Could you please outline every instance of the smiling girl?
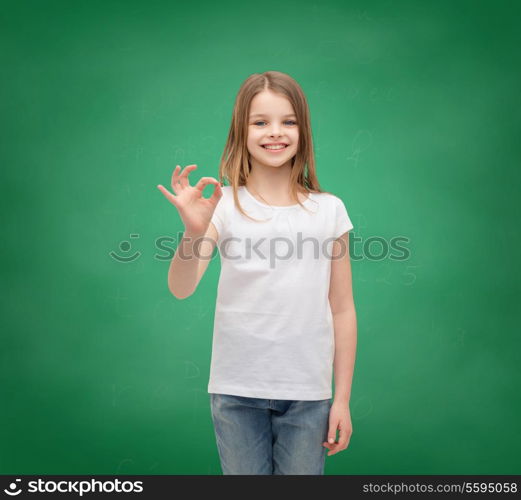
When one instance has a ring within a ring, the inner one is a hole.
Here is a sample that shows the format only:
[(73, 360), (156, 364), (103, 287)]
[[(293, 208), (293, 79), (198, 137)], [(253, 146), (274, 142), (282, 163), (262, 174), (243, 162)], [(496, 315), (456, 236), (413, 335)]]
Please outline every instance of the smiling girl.
[[(208, 389), (219, 457), (224, 474), (324, 474), (326, 449), (329, 456), (347, 448), (352, 432), (349, 404), (355, 359), (357, 328), (349, 253), (349, 232), (353, 227), (343, 200), (321, 189), (316, 176), (309, 108), (303, 91), (294, 79), (281, 72), (270, 71), (247, 77), (237, 94), (230, 129), (219, 169), (220, 182), (211, 177), (202, 177), (193, 187), (187, 177), (197, 166), (176, 167), (172, 177), (172, 193), (159, 184), (159, 189), (177, 209), (186, 229), (171, 263), (168, 276), (169, 290), (179, 299), (191, 296), (202, 279), (216, 244), (221, 258), (221, 270), (217, 292), (210, 373)], [(214, 191), (210, 199), (202, 196), (203, 188), (214, 183)], [(332, 377), (334, 373), (335, 394), (332, 402)]]

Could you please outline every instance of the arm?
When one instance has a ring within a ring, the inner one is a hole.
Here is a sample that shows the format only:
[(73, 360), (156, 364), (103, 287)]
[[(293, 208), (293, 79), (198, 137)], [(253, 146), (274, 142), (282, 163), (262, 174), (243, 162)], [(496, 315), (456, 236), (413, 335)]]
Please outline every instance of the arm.
[(183, 299), (188, 297), (193, 294), (199, 283), (207, 268), (217, 240), (217, 232), (214, 225), (210, 222), (203, 239), (201, 235), (193, 234), (185, 231), (181, 241), (171, 262), (168, 274), (168, 285), (169, 289), (174, 296), (179, 299)]
[(340, 438), (338, 442), (332, 444), (323, 443), (330, 451), (328, 455), (336, 453), (347, 447), (352, 430), (349, 406), (353, 373), (354, 369), (357, 339), (357, 322), (352, 287), (352, 277), (349, 250), (349, 232), (346, 232), (339, 238), (333, 244), (329, 298), (334, 325), (335, 344), (334, 367), (335, 393), (330, 415), (330, 424), (328, 437), (336, 439), (336, 430), (339, 429)]
[[(169, 192), (162, 184), (157, 186), (167, 199), (176, 207), (185, 227), (184, 233), (169, 267), (168, 278), (168, 288), (176, 298), (182, 299), (191, 295), (195, 290), (208, 265), (218, 237), (217, 230), (211, 220), (219, 201), (223, 195), (220, 184), (217, 180), (211, 177), (202, 177), (193, 187), (189, 184), (188, 173), (196, 169), (197, 165), (190, 165), (181, 170), (178, 164), (172, 174), (171, 185), (173, 193)], [(215, 188), (211, 197), (207, 199), (203, 197), (203, 189), (209, 184), (214, 184)]]
[(335, 389), (334, 402), (349, 407), (355, 359), (357, 338), (357, 322), (352, 287), (352, 277), (349, 253), (349, 233), (346, 233), (334, 242), (329, 298), (334, 323), (335, 339), (335, 346), (334, 369)]

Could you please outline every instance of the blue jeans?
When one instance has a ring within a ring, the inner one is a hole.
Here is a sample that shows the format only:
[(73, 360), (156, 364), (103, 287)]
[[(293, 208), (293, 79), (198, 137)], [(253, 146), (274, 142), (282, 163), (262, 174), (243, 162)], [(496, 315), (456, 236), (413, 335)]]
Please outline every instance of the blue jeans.
[(327, 450), (321, 443), (327, 441), (329, 414), (332, 403), (331, 399), (309, 401), (299, 400), (275, 400), (210, 393), (211, 412), (222, 470), (224, 475), (323, 475)]

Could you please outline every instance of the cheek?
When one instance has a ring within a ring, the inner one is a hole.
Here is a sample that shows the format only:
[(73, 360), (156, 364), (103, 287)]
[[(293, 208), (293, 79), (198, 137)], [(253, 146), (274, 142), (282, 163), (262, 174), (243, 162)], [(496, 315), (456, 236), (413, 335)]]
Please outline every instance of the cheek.
[(252, 151), (256, 149), (256, 141), (254, 138), (250, 137), (247, 141), (247, 149), (250, 151)]
[(257, 155), (259, 154), (258, 147), (258, 140), (254, 137), (250, 136), (247, 141), (247, 149), (249, 154), (252, 155)]
[(258, 134), (252, 131), (249, 131), (248, 134), (247, 141), (247, 145), (252, 147), (256, 145), (256, 144), (259, 140)]

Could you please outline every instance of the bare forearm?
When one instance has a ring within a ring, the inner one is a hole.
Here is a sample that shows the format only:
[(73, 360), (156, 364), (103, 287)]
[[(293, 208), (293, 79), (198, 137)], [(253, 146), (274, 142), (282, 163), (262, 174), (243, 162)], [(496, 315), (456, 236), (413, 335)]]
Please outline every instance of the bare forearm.
[(199, 254), (197, 250), (197, 240), (200, 239), (197, 235), (191, 235), (185, 231), (170, 264), (168, 275), (168, 286), (173, 295), (181, 299), (188, 297), (193, 293), (197, 285), (197, 280), (199, 260)]
[(334, 373), (335, 388), (334, 401), (345, 406), (349, 406), (356, 353), (357, 337), (357, 325), (356, 312), (354, 307), (333, 315), (335, 338)]

